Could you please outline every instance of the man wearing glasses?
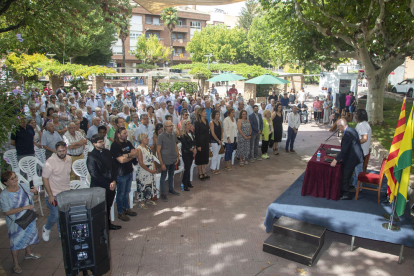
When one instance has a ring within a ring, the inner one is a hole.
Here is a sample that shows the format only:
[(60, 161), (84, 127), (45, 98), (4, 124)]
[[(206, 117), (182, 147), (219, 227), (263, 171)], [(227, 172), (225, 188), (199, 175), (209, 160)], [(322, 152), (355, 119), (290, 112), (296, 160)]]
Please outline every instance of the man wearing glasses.
[(170, 104), (169, 106), (168, 104), (167, 112), (164, 116), (164, 122), (165, 120), (165, 115), (171, 115), (173, 120), (173, 124), (176, 125), (178, 125), (179, 121), (179, 119), (177, 115), (175, 114), (174, 110), (174, 106)]

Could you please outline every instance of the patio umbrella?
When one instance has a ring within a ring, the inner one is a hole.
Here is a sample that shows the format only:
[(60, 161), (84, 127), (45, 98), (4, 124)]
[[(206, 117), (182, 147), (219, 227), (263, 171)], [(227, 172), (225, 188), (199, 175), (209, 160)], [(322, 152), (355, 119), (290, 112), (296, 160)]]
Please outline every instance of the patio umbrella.
[(227, 72), (216, 76), (206, 81), (213, 82), (230, 81), (234, 81), (243, 80), (247, 78), (240, 76), (236, 74), (228, 73)]
[(260, 76), (249, 80), (244, 83), (247, 83), (259, 85), (262, 84), (285, 84), (290, 82), (288, 81), (274, 76), (269, 74), (265, 74)]
[(216, 76), (212, 78), (207, 80), (207, 81), (212, 82), (220, 82), (225, 81), (226, 83), (226, 95), (228, 91), (228, 81), (235, 81), (247, 79), (247, 78), (240, 76), (239, 75), (226, 72), (226, 73), (221, 74)]

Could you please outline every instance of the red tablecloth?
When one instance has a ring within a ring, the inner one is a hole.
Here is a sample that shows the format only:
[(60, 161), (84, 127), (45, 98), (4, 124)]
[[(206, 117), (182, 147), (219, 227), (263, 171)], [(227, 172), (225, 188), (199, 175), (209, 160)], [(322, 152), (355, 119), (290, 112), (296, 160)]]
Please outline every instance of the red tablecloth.
[[(321, 150), (321, 156), (320, 161), (317, 161), (316, 154), (319, 149), (317, 149), (314, 155), (308, 163), (303, 183), (301, 195), (303, 196), (310, 195), (316, 197), (324, 197), (328, 199), (337, 200), (340, 198), (341, 192), (341, 164), (337, 164), (335, 167), (331, 167), (329, 163), (322, 161), (328, 158), (325, 150)], [(340, 146), (326, 145), (323, 147), (328, 150), (332, 148), (336, 149), (340, 149)]]

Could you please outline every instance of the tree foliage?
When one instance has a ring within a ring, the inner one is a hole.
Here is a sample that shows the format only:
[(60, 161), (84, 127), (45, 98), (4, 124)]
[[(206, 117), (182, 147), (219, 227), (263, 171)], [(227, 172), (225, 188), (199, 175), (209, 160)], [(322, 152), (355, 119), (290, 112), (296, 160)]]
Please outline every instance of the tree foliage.
[(160, 19), (164, 21), (164, 25), (166, 26), (169, 31), (170, 37), (170, 48), (171, 52), (170, 65), (171, 67), (173, 64), (173, 45), (172, 34), (175, 27), (178, 23), (178, 13), (177, 9), (173, 7), (169, 7), (169, 8), (164, 9), (162, 13), (160, 15)]
[(256, 0), (249, 0), (245, 2), (245, 7), (241, 7), (240, 15), (238, 19), (238, 26), (245, 29), (245, 30), (249, 30), (255, 17), (261, 14), (261, 8), (260, 3)]
[[(69, 61), (69, 56), (74, 58), (81, 57), (76, 62), (83, 60), (84, 64), (93, 65), (103, 65), (109, 62), (111, 53), (110, 47), (114, 40), (118, 29), (123, 18), (132, 12), (129, 0), (22, 0), (5, 0), (0, 2), (0, 49), (0, 53), (4, 54), (8, 51), (12, 51), (31, 54), (36, 53), (56, 53), (55, 59)], [(99, 59), (93, 58), (97, 53), (101, 55)], [(15, 35), (19, 35), (20, 39)]]
[(91, 75), (103, 75), (111, 73), (117, 73), (114, 70), (106, 67), (96, 66), (88, 66), (77, 64), (62, 64), (58, 61), (53, 59), (49, 59), (45, 56), (41, 54), (37, 54), (31, 55), (23, 54), (19, 55), (15, 53), (10, 53), (7, 57), (5, 64), (6, 64), (7, 68), (12, 69), (18, 74), (16, 75), (27, 77), (53, 75), (58, 75), (69, 74), (73, 76), (81, 76), (85, 78), (89, 77)]
[(383, 95), (385, 83), (389, 73), (404, 62), (405, 58), (414, 54), (414, 34), (413, 15), (414, 9), (410, 10), (411, 0), (392, 1), (382, 0), (375, 1), (367, 0), (350, 0), (346, 1), (336, 0), (328, 1), (306, 0), (261, 0), (263, 7), (266, 11), (270, 26), (269, 33), (281, 34), (282, 41), (288, 45), (288, 52), (292, 59), (297, 59), (301, 61), (332, 61), (341, 58), (352, 58), (360, 61), (364, 68), (369, 81), (369, 89), (367, 103), (367, 110), (370, 122), (374, 124), (383, 123)]
[(136, 46), (136, 50), (131, 52), (137, 59), (142, 61), (145, 64), (151, 64), (155, 65), (158, 62), (162, 61), (166, 61), (171, 53), (171, 49), (164, 46), (158, 39), (157, 35), (149, 35), (149, 38), (145, 38), (144, 35), (138, 38)]
[(263, 64), (262, 60), (256, 58), (249, 50), (247, 38), (247, 33), (244, 29), (238, 28), (228, 29), (223, 25), (209, 25), (201, 30), (200, 32), (196, 32), (191, 40), (187, 45), (186, 50), (192, 54), (191, 59), (194, 62), (207, 62), (207, 57), (204, 56), (211, 53), (214, 55), (210, 58), (210, 62), (214, 61), (238, 63), (244, 62), (251, 64)]
[(220, 72), (218, 71), (227, 72), (233, 72), (237, 74), (241, 75), (247, 78), (252, 78), (260, 76), (264, 74), (269, 74), (277, 76), (277, 74), (260, 66), (255, 65), (251, 66), (242, 63), (238, 64), (210, 64), (207, 69), (207, 63), (194, 63), (190, 64), (181, 64), (173, 66), (172, 68), (184, 70), (187, 69), (195, 70), (191, 74), (196, 74), (202, 72), (202, 70), (207, 70), (213, 72)]

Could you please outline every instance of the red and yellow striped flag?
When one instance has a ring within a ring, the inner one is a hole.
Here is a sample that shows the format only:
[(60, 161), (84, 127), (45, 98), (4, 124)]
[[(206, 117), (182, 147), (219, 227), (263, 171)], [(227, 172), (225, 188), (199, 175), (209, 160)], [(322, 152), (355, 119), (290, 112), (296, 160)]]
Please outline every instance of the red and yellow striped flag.
[(384, 172), (387, 178), (388, 182), (388, 193), (391, 202), (393, 201), (395, 192), (394, 191), (397, 186), (397, 181), (393, 174), (394, 168), (398, 159), (398, 155), (405, 130), (406, 126), (405, 100), (404, 98), (402, 107), (395, 132), (391, 147), (389, 153), (387, 161)]

